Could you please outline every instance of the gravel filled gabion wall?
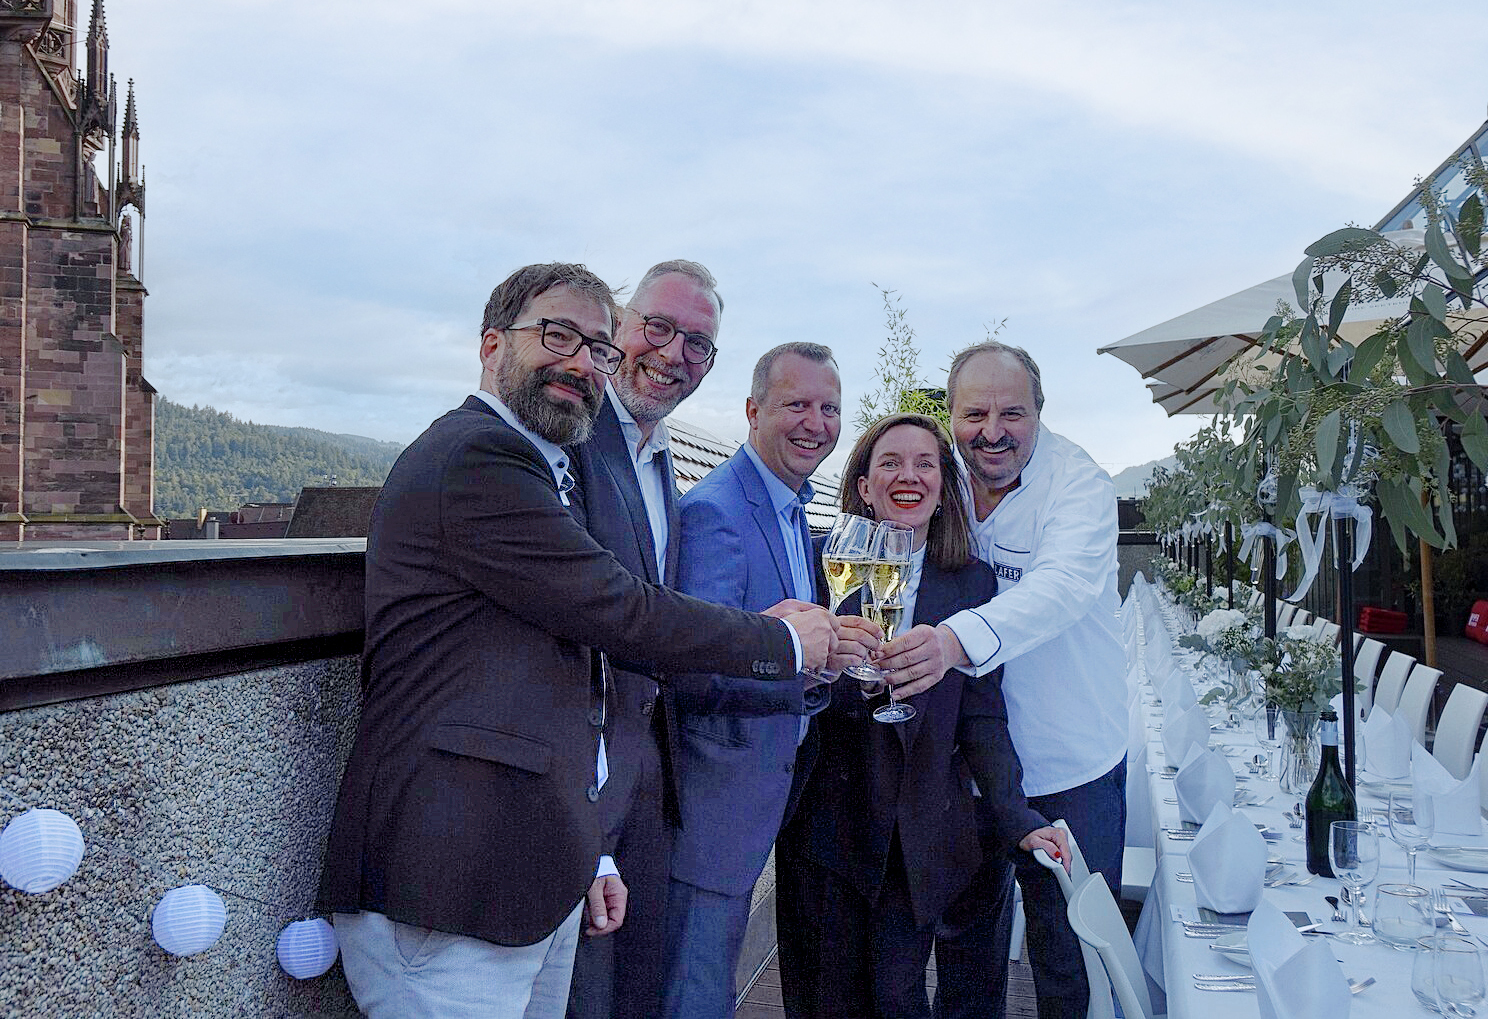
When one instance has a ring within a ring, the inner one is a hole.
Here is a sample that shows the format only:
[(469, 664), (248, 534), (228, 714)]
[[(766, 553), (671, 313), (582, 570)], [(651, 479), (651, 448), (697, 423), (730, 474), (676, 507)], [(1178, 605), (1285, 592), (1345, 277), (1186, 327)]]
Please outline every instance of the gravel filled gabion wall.
[[(344, 762), (355, 732), (359, 699), (359, 667), (355, 658), (337, 658), (0, 714), (0, 787), (16, 797), (0, 796), (0, 823), (33, 806), (62, 810), (78, 822), (88, 846), (75, 877), (52, 892), (31, 896), (7, 887), (0, 891), (0, 1016), (200, 1016), (356, 1016), (338, 963), (324, 977), (296, 982), (275, 961), (275, 940), (285, 923), (311, 916), (327, 828)], [(167, 889), (192, 882), (220, 889), (229, 915), (223, 937), (203, 954), (175, 958), (158, 948), (150, 935), (150, 912)]]

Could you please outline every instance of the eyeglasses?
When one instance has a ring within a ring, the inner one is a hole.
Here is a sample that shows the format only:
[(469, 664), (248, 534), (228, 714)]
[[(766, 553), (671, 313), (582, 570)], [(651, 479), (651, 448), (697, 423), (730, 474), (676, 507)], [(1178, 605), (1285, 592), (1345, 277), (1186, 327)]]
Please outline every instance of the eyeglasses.
[(655, 348), (666, 347), (676, 335), (683, 337), (683, 357), (686, 362), (693, 364), (704, 364), (716, 353), (716, 346), (709, 337), (701, 333), (681, 331), (673, 322), (663, 317), (651, 315), (641, 317), (643, 326), (642, 332), (648, 343)]
[(567, 357), (576, 354), (583, 345), (589, 347), (592, 362), (597, 370), (607, 375), (614, 375), (622, 362), (624, 355), (620, 348), (604, 340), (587, 336), (567, 324), (544, 318), (530, 322), (513, 324), (504, 328), (511, 330), (541, 328), (541, 343), (544, 348), (556, 354)]

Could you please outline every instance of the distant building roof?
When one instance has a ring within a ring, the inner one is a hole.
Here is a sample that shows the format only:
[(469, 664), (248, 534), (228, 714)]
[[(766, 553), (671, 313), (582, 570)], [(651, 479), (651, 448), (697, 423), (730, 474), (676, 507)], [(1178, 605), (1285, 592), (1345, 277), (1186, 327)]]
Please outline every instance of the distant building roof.
[(241, 506), (234, 516), (234, 523), (243, 524), (253, 524), (273, 522), (287, 522), (292, 518), (295, 508), (295, 503), (249, 503)]
[[(729, 440), (720, 439), (694, 425), (669, 417), (666, 422), (671, 438), (671, 447), (677, 484), (680, 492), (686, 492), (712, 469), (732, 456), (742, 444)], [(839, 510), (840, 477), (817, 474), (810, 479), (816, 495), (806, 509), (809, 526), (816, 531), (828, 531)]]
[(297, 499), (286, 537), (294, 538), (315, 537), (367, 537), (372, 507), (382, 489), (378, 487), (304, 487)]

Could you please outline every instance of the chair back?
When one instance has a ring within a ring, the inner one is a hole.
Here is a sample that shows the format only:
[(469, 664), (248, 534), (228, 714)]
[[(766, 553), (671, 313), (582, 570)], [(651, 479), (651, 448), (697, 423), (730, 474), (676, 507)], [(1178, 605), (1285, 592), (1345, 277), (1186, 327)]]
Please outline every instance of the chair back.
[(1356, 634), (1354, 669), (1355, 684), (1358, 690), (1357, 703), (1359, 710), (1366, 715), (1373, 702), (1374, 682), (1384, 644), (1372, 638), (1362, 638)]
[(1373, 700), (1374, 705), (1391, 714), (1396, 711), (1409, 674), (1416, 663), (1414, 658), (1401, 652), (1391, 651), (1376, 683)]
[(1435, 689), (1442, 674), (1442, 670), (1417, 664), (1411, 672), (1394, 714), (1403, 718), (1410, 729), (1416, 743), (1426, 746), (1425, 736), (1426, 725)]
[(1443, 709), (1435, 736), (1432, 753), (1438, 762), (1459, 780), (1465, 779), (1471, 771), (1479, 727), (1488, 705), (1488, 693), (1459, 683), (1453, 689)]
[(1107, 976), (1114, 987), (1124, 1015), (1130, 1019), (1155, 1019), (1144, 972), (1124, 920), (1108, 886), (1099, 874), (1093, 874), (1077, 888), (1068, 906), (1068, 920), (1082, 944), (1095, 950)]
[(1315, 624), (1318, 635), (1326, 643), (1336, 646), (1339, 642), (1341, 630), (1340, 625), (1329, 620), (1319, 617)]
[[(1071, 855), (1070, 870), (1067, 874), (1065, 868), (1041, 849), (1034, 850), (1032, 855), (1036, 861), (1054, 873), (1068, 906), (1080, 884), (1093, 877), (1104, 885), (1104, 879), (1098, 874), (1091, 874), (1075, 839), (1064, 819), (1058, 819), (1052, 824), (1066, 832)], [(1105, 966), (1095, 948), (1082, 942), (1081, 946), (1090, 992), (1086, 1019), (1115, 1019), (1115, 1012)]]
[(1276, 613), (1276, 627), (1278, 632), (1290, 625), (1299, 610), (1298, 606), (1288, 603), (1279, 608)]

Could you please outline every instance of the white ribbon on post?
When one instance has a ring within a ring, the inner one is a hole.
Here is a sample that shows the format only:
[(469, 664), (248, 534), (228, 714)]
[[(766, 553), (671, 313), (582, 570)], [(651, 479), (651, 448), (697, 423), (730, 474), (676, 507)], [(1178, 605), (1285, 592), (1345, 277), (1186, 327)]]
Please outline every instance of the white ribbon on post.
[[(1330, 518), (1334, 520), (1355, 519), (1360, 526), (1354, 538), (1355, 552), (1350, 570), (1357, 570), (1366, 555), (1372, 536), (1372, 509), (1359, 503), (1356, 493), (1350, 491), (1328, 492), (1309, 486), (1300, 490), (1302, 504), (1297, 516), (1297, 539), (1306, 570), (1296, 590), (1283, 599), (1295, 603), (1305, 595), (1314, 581), (1320, 566), (1326, 537), (1325, 528)], [(1313, 514), (1318, 518), (1314, 526), (1309, 519)]]
[(1277, 561), (1277, 577), (1285, 577), (1289, 563), (1286, 547), (1293, 539), (1294, 535), (1291, 531), (1269, 523), (1260, 522), (1242, 525), (1241, 531), (1243, 540), (1239, 553), (1240, 558), (1250, 564), (1254, 575), (1259, 575), (1262, 568), (1263, 546), (1257, 543), (1258, 538), (1269, 537), (1275, 542)]

